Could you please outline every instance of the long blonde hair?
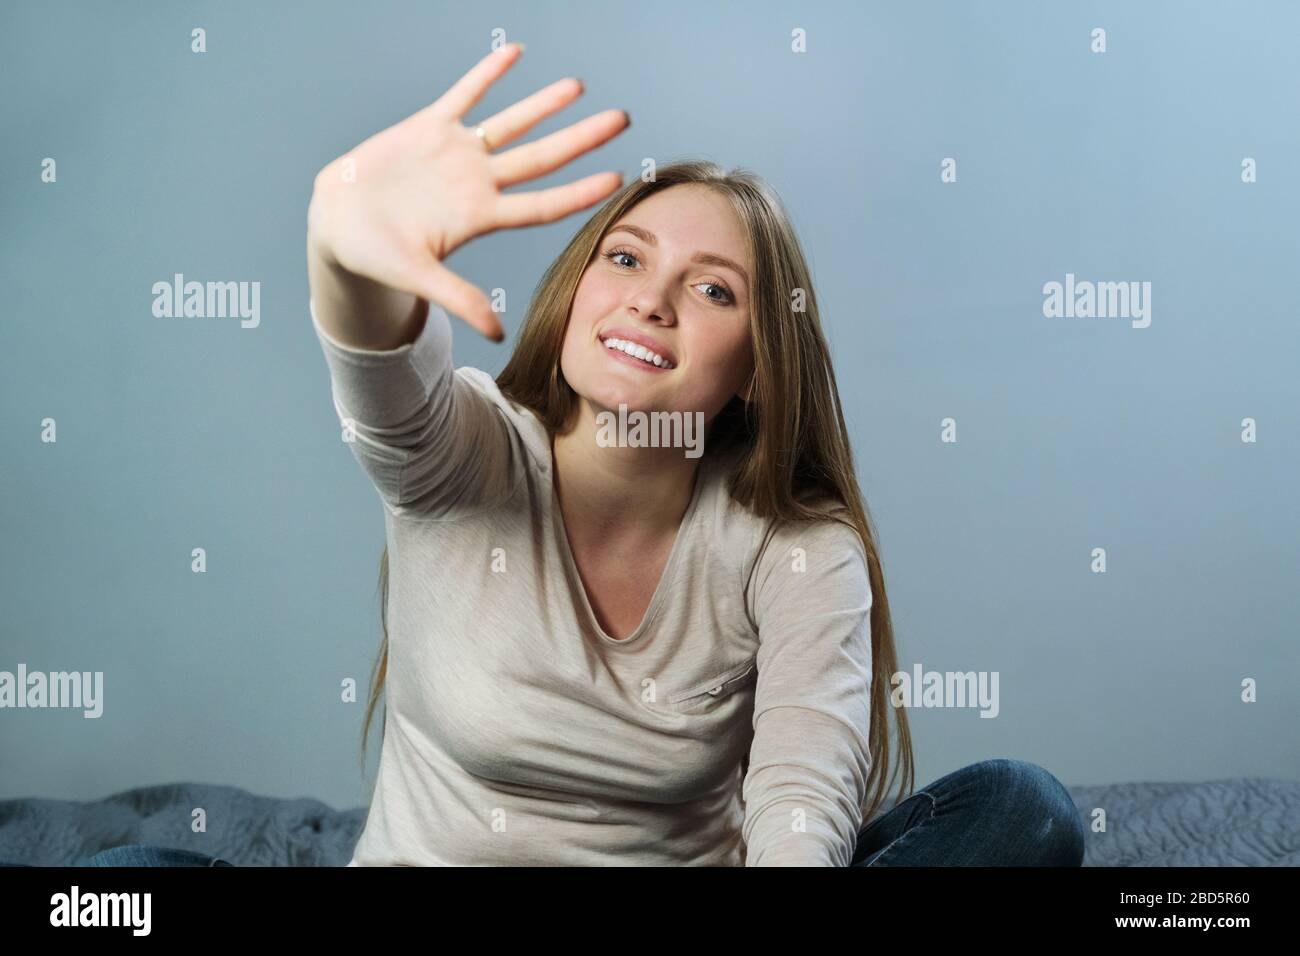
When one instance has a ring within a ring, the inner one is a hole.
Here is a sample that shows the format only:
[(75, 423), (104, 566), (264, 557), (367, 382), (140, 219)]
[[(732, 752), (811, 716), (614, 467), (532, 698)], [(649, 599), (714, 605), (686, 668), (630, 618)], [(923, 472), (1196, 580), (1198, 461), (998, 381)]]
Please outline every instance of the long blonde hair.
[[(889, 706), (890, 678), (898, 669), (888, 598), (872, 525), (859, 487), (833, 369), (805, 256), (779, 196), (757, 175), (742, 168), (727, 172), (710, 161), (682, 161), (659, 167), (652, 182), (636, 177), (606, 202), (576, 233), (539, 283), (509, 362), (495, 381), (504, 396), (532, 410), (553, 436), (570, 422), (578, 397), (562, 376), (560, 357), (571, 306), (579, 282), (607, 230), (643, 198), (670, 186), (690, 184), (706, 187), (729, 200), (748, 234), (754, 271), (750, 313), (755, 370), (748, 402), (735, 395), (709, 425), (704, 446), (714, 454), (738, 453), (727, 480), (730, 496), (763, 519), (796, 521), (837, 520), (855, 529), (863, 544), (873, 598), (870, 616), (872, 674), (869, 743), (871, 767), (863, 822), (871, 820), (884, 799), (890, 764), (888, 717), (892, 710), (898, 722), (900, 801), (913, 789), (915, 779), (911, 741), (905, 710)], [(380, 571), (382, 644), (374, 670), (362, 734), (362, 767), (371, 719), (386, 677), (388, 653), (387, 604), (388, 552), (385, 546)], [(834, 513), (814, 507), (813, 499), (830, 499), (838, 505)]]

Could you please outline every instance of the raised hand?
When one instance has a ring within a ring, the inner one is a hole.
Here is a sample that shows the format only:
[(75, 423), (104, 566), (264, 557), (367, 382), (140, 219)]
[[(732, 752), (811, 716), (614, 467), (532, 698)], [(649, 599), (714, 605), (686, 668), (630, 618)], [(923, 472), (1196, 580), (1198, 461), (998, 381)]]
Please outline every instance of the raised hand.
[(310, 240), (327, 260), (354, 274), (439, 304), (497, 342), (505, 335), (485, 293), (446, 267), (442, 261), (466, 241), (497, 229), (549, 223), (603, 200), (622, 185), (622, 175), (613, 171), (594, 174), (559, 187), (505, 195), (502, 189), (550, 173), (622, 132), (630, 122), (625, 110), (603, 111), (534, 142), (494, 153), (576, 99), (584, 91), (580, 80), (562, 78), (481, 122), (484, 137), (460, 122), (494, 83), (521, 57), (521, 46), (509, 43), (484, 57), (432, 104), (370, 138), (324, 167), (316, 176), (309, 214)]

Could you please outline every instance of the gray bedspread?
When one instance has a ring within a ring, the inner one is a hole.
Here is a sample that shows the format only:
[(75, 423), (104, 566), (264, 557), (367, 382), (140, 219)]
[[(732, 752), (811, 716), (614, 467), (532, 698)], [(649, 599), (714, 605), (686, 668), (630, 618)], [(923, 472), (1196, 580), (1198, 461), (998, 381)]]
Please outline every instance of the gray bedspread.
[[(31, 798), (0, 801), (0, 862), (63, 866), (108, 847), (136, 843), (191, 849), (247, 866), (341, 866), (347, 864), (367, 814), (364, 807), (338, 811), (314, 799), (262, 797), (236, 787), (206, 784), (175, 784), (139, 788), (86, 802)], [(1249, 778), (1192, 783), (1133, 783), (1073, 787), (1069, 789), (1089, 830), (1085, 866), (1294, 866), (1300, 864), (1300, 781)], [(206, 811), (206, 833), (192, 833), (190, 821), (195, 807)], [(1095, 807), (1105, 809), (1106, 832), (1091, 832)]]

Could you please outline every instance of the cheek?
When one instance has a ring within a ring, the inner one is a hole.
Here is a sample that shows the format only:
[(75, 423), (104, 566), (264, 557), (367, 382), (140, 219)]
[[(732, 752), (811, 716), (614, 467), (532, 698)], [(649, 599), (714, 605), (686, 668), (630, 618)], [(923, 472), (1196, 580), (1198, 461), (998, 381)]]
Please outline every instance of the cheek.
[(584, 371), (593, 363), (595, 356), (590, 347), (595, 337), (595, 331), (606, 313), (593, 294), (592, 283), (584, 277), (575, 293), (562, 346), (560, 359), (561, 371), (571, 385), (584, 381)]
[(574, 302), (575, 309), (581, 304), (589, 308), (598, 302), (607, 299), (610, 293), (611, 284), (596, 264), (592, 263), (584, 272), (575, 291)]
[(582, 340), (590, 335), (599, 321), (601, 314), (600, 307), (593, 294), (592, 284), (589, 279), (583, 278), (575, 292), (565, 336), (565, 351), (572, 344), (576, 345)]
[(582, 369), (585, 358), (583, 354), (584, 337), (585, 333), (580, 325), (580, 320), (575, 309), (575, 313), (571, 318), (562, 346), (560, 360), (560, 369), (566, 380), (573, 384), (582, 380)]
[(693, 353), (707, 357), (703, 363), (722, 380), (727, 381), (737, 377), (742, 378), (747, 377), (752, 359), (752, 349), (750, 344), (748, 327), (745, 325), (743, 332), (730, 330), (713, 335), (697, 344)]

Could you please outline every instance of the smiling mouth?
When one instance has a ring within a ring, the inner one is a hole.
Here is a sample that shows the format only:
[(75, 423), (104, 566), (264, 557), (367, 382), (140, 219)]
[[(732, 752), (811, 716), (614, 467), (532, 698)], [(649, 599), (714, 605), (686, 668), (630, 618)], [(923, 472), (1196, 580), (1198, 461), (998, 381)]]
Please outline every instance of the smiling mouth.
[(667, 371), (676, 367), (673, 363), (643, 346), (620, 339), (614, 335), (601, 340), (601, 346), (617, 360), (624, 360), (650, 370)]

